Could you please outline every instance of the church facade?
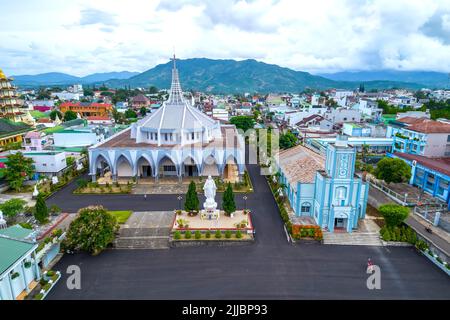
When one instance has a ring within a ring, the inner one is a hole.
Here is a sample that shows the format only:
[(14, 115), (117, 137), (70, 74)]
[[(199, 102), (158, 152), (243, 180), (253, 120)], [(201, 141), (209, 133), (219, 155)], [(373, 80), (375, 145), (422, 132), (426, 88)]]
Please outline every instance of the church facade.
[(356, 152), (355, 147), (349, 145), (344, 137), (338, 137), (336, 143), (330, 143), (327, 148), (325, 157), (302, 146), (297, 146), (279, 153), (278, 165), (279, 179), (284, 188), (285, 193), (296, 216), (305, 216), (312, 217), (317, 225), (326, 231), (333, 232), (337, 230), (351, 232), (358, 227), (358, 221), (365, 218), (369, 185), (359, 177), (355, 175), (355, 168)]
[(172, 82), (169, 97), (158, 110), (135, 123), (129, 128), (96, 145), (89, 148), (90, 172), (93, 182), (107, 171), (111, 172), (113, 182), (119, 178), (158, 179), (168, 177), (181, 179), (188, 176), (215, 176), (222, 177), (225, 181), (235, 182), (240, 180), (245, 170), (245, 143), (234, 125), (225, 125), (209, 117), (191, 105), (189, 101), (183, 97), (174, 56), (172, 74)]

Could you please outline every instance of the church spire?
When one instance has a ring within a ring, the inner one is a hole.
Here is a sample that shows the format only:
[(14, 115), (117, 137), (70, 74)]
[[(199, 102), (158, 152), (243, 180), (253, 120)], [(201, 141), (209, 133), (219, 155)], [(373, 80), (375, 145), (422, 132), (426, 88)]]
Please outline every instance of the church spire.
[(174, 53), (173, 59), (172, 80), (170, 92), (168, 101), (168, 104), (180, 104), (184, 103), (184, 100), (182, 91), (181, 86), (179, 80), (178, 71), (176, 68), (176, 58)]

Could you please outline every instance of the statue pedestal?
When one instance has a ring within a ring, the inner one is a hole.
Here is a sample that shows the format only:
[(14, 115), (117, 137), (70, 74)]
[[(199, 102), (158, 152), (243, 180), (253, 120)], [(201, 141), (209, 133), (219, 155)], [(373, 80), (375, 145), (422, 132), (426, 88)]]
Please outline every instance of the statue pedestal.
[(216, 210), (201, 210), (201, 218), (207, 220), (218, 220), (220, 217), (220, 210), (214, 209)]

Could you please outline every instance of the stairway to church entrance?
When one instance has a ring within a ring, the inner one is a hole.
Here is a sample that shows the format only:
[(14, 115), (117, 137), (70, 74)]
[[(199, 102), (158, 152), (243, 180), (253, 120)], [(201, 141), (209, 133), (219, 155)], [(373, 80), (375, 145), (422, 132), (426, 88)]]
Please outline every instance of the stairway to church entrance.
[(174, 218), (174, 211), (148, 211), (146, 212), (134, 212), (125, 224), (120, 227), (119, 234), (114, 243), (114, 247), (118, 249), (169, 249), (169, 240), (170, 228)]

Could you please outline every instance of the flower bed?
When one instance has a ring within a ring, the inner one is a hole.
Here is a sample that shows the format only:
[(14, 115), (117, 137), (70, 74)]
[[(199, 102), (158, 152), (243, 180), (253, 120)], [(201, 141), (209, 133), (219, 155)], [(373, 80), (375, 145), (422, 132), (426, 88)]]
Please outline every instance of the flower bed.
[(99, 185), (98, 183), (94, 182), (95, 183), (89, 183), (85, 186), (76, 188), (73, 193), (76, 194), (91, 194), (89, 195), (96, 194), (127, 194), (131, 193), (132, 185), (130, 184), (123, 185), (121, 184), (117, 184), (109, 185), (111, 184)]
[(430, 260), (443, 271), (449, 276), (450, 276), (450, 266), (448, 262), (445, 262), (441, 260), (438, 256), (433, 253), (426, 242), (422, 240), (418, 240), (415, 245), (418, 251), (419, 251), (426, 257)]
[(320, 227), (315, 225), (292, 225), (292, 238), (295, 240), (305, 239), (306, 240), (311, 240), (322, 241), (323, 239), (323, 235), (322, 231)]
[(47, 295), (57, 282), (60, 280), (61, 276), (60, 272), (58, 271), (49, 270), (43, 274), (43, 277), (39, 282), (41, 289), (38, 293), (33, 296), (33, 300), (44, 300)]

